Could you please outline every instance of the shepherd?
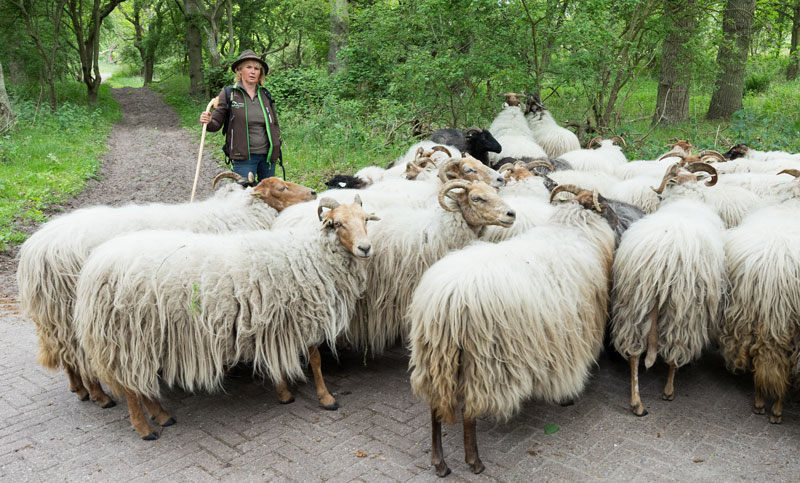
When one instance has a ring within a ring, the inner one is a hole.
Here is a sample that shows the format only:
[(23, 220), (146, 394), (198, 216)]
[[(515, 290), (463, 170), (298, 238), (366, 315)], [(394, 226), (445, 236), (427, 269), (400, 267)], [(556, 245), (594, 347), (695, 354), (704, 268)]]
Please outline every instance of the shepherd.
[(242, 52), (230, 68), (235, 74), (233, 85), (224, 87), (217, 96), (217, 107), (211, 112), (203, 112), (200, 117), (200, 122), (207, 125), (207, 130), (212, 133), (222, 129), (226, 137), (223, 150), (227, 158), (232, 161), (233, 171), (247, 179), (251, 172), (258, 181), (274, 176), (277, 164), (282, 164), (280, 129), (278, 123), (273, 101), (269, 92), (263, 85), (264, 79), (269, 70), (268, 64), (251, 49)]

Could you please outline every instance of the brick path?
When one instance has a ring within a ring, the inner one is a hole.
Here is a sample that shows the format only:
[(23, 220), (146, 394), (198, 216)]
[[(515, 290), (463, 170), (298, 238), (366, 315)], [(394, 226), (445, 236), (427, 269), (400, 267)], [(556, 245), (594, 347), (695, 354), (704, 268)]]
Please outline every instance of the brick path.
[[(35, 363), (36, 341), (32, 322), (17, 314), (15, 306), (7, 301), (0, 308), (0, 481), (107, 481), (111, 480), (228, 481), (438, 481), (429, 466), (429, 418), (427, 409), (409, 390), (406, 354), (401, 347), (380, 358), (364, 360), (362, 354), (342, 353), (338, 364), (329, 356), (322, 361), (330, 391), (338, 393), (341, 410), (329, 413), (318, 406), (312, 383), (295, 387), (296, 403), (279, 406), (271, 387), (253, 379), (244, 368), (231, 374), (223, 394), (192, 394), (170, 391), (163, 402), (179, 422), (164, 429), (158, 441), (142, 441), (131, 431), (125, 404), (104, 410), (69, 393), (64, 375), (43, 369)], [(478, 426), (479, 449), (487, 471), (473, 476), (463, 462), (461, 427), (445, 427), (444, 448), (452, 473), (448, 480), (491, 481), (797, 481), (800, 476), (800, 413), (795, 397), (786, 406), (783, 425), (769, 425), (765, 416), (751, 414), (751, 385), (748, 378), (729, 375), (713, 355), (677, 373), (675, 401), (666, 403), (659, 398), (667, 370), (662, 363), (640, 377), (642, 396), (650, 414), (638, 419), (628, 411), (628, 375), (626, 362), (604, 355), (584, 395), (570, 408), (528, 402), (519, 415), (504, 425), (480, 419)], [(556, 424), (560, 430), (548, 436), (544, 433), (545, 424)]]

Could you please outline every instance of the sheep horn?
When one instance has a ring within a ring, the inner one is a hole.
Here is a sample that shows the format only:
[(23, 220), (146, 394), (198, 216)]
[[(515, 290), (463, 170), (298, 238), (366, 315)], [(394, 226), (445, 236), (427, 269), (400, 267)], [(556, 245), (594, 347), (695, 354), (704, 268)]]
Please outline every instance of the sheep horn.
[(446, 184), (450, 179), (448, 177), (449, 171), (453, 170), (453, 168), (457, 168), (460, 163), (460, 160), (455, 158), (451, 158), (443, 164), (439, 169), (439, 177), (442, 182)]
[(720, 162), (727, 162), (727, 160), (722, 153), (714, 150), (705, 150), (700, 152), (698, 156), (702, 162), (707, 158), (711, 158), (715, 159)]
[(419, 147), (416, 152), (414, 158), (415, 159), (419, 158), (424, 152), (424, 148), (423, 147)]
[(660, 156), (656, 161), (659, 161), (666, 158), (671, 157), (677, 157), (681, 159), (685, 159), (685, 154), (681, 153), (672, 150)]
[(212, 184), (212, 190), (214, 189), (216, 184), (222, 179), (229, 178), (233, 179), (237, 181), (245, 179), (240, 175), (232, 171), (227, 171), (220, 173), (213, 179)]
[(452, 153), (446, 147), (441, 145), (431, 147), (432, 151), (437, 151), (446, 153), (449, 157), (452, 157)]
[[(318, 217), (321, 222), (322, 220), (322, 212), (323, 208), (328, 208), (332, 210), (339, 206), (339, 202), (332, 198), (323, 198), (319, 200), (318, 211)], [(358, 195), (355, 196), (358, 197)]]
[(557, 195), (562, 192), (568, 192), (576, 195), (584, 190), (577, 185), (571, 184), (563, 184), (555, 187), (550, 194), (550, 198), (549, 202), (552, 203)]
[(588, 144), (587, 145), (586, 149), (590, 149), (596, 144), (600, 144), (598, 143), (604, 139), (600, 136), (595, 136), (597, 137), (592, 138)]
[(627, 147), (627, 145), (625, 141), (621, 136), (617, 135), (616, 135), (609, 139), (613, 140), (611, 141), (617, 140), (620, 145), (621, 143), (623, 147)]
[(465, 138), (469, 138), (471, 136), (479, 133), (483, 130), (477, 127), (471, 127), (463, 131)]
[(527, 163), (526, 168), (532, 172), (533, 168), (540, 167), (546, 167), (550, 172), (554, 172), (554, 168), (550, 162), (538, 160), (534, 160)]
[(800, 170), (796, 169), (784, 169), (778, 173), (778, 175), (783, 174), (788, 174), (794, 176), (795, 178), (800, 177)]
[(453, 212), (460, 211), (451, 208), (446, 204), (445, 197), (451, 190), (459, 188), (467, 189), (471, 183), (468, 181), (459, 179), (448, 181), (443, 185), (439, 192), (438, 197), (439, 204), (447, 211)]
[(593, 201), (593, 205), (595, 209), (598, 213), (602, 213), (602, 211), (601, 207), (599, 203), (599, 193), (597, 189), (593, 189), (593, 195), (592, 199)]
[(675, 177), (678, 174), (680, 165), (679, 162), (671, 165), (667, 170), (658, 189), (650, 187), (658, 194), (662, 194), (668, 180)]
[(507, 172), (505, 171), (510, 171), (515, 168), (515, 165), (511, 164), (512, 163), (508, 163), (503, 165), (498, 169), (498, 172), (501, 174)]
[(718, 175), (716, 169), (709, 164), (701, 162), (691, 163), (684, 168), (693, 173), (700, 171), (706, 172), (711, 174), (711, 178), (704, 184), (707, 186), (712, 186), (717, 183)]

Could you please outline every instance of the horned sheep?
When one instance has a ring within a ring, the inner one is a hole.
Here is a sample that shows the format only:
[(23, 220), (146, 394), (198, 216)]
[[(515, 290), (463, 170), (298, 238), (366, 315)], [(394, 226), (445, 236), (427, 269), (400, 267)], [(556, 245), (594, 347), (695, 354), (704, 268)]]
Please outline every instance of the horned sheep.
[(558, 157), (565, 153), (576, 150), (580, 150), (581, 146), (577, 136), (571, 131), (558, 125), (549, 111), (544, 106), (538, 94), (528, 98), (525, 115), (529, 126), (532, 132), (534, 140), (542, 147), (549, 157)]

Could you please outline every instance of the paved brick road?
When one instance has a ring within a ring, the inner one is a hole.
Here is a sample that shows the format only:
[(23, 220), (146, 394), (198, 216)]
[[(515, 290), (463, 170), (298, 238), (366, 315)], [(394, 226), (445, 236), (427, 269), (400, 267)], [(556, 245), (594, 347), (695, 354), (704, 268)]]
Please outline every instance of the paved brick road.
[[(0, 302), (0, 481), (102, 481), (135, 479), (181, 481), (438, 481), (429, 467), (429, 418), (427, 408), (410, 394), (405, 353), (400, 347), (384, 357), (363, 361), (361, 354), (343, 353), (338, 364), (328, 356), (323, 361), (329, 388), (338, 393), (341, 410), (332, 413), (319, 408), (311, 384), (297, 386), (295, 404), (278, 405), (271, 387), (252, 379), (245, 368), (232, 373), (224, 394), (168, 393), (163, 405), (175, 414), (179, 424), (165, 428), (157, 442), (142, 441), (131, 431), (125, 405), (104, 410), (69, 393), (65, 377), (35, 365), (35, 333), (31, 322), (16, 313), (14, 304)], [(659, 398), (666, 371), (661, 363), (641, 377), (643, 398), (650, 414), (638, 419), (627, 410), (628, 384), (627, 363), (604, 356), (582, 398), (569, 408), (529, 402), (519, 415), (506, 424), (478, 421), (479, 448), (487, 471), (473, 476), (464, 465), (460, 427), (445, 428), (444, 449), (453, 473), (448, 479), (478, 481), (798, 481), (800, 477), (800, 413), (795, 397), (786, 406), (783, 425), (769, 425), (765, 416), (750, 414), (751, 388), (748, 378), (728, 375), (714, 356), (678, 372), (675, 402), (664, 402)], [(550, 436), (544, 433), (545, 424), (555, 424), (561, 429)]]

